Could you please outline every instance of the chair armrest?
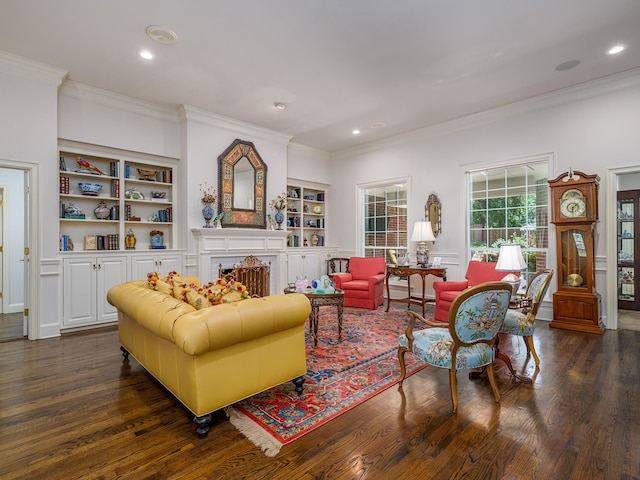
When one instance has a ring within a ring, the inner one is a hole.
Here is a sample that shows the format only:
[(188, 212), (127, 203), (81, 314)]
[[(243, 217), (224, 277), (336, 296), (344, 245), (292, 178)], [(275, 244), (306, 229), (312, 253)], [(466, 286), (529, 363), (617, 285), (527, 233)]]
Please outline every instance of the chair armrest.
[(332, 279), (335, 283), (335, 287), (341, 290), (343, 282), (347, 282), (353, 280), (353, 277), (351, 273), (342, 273), (338, 274), (335, 274)]
[(465, 279), (465, 281), (454, 281), (434, 282), (433, 285), (435, 296), (436, 304), (439, 302), (441, 293), (447, 291), (458, 291), (460, 292), (468, 288), (468, 283)]
[(372, 284), (377, 284), (383, 282), (384, 282), (386, 274), (384, 273), (380, 273), (382, 274), (379, 274), (369, 277), (369, 283)]
[(441, 327), (448, 324), (441, 322), (436, 322), (426, 319), (416, 312), (409, 310), (407, 313), (409, 317), (409, 323), (405, 331), (408, 342), (409, 349), (411, 350), (414, 339), (413, 332), (416, 322), (418, 321), (423, 323), (430, 327)]
[(443, 282), (434, 282), (433, 287), (435, 291), (462, 291), (468, 288), (468, 281), (445, 281)]

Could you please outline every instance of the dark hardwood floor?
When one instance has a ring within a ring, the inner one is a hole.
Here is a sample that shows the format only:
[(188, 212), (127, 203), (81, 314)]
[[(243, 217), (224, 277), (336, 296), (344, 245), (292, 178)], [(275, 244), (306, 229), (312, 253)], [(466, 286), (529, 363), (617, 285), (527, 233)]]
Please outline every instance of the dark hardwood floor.
[(230, 424), (223, 413), (217, 412), (208, 438), (197, 438), (189, 414), (133, 360), (123, 363), (115, 329), (37, 341), (17, 341), (0, 344), (0, 477), (4, 479), (288, 479), (639, 479), (640, 471), (640, 331), (607, 331), (603, 336), (553, 329), (541, 321), (534, 339), (543, 365), (536, 373), (532, 360), (526, 360), (523, 342), (504, 336), (500, 346), (512, 354), (517, 369), (533, 375), (534, 385), (513, 383), (504, 367), (496, 375), (503, 402), (496, 404), (486, 379), (469, 380), (466, 372), (458, 372), (459, 413), (452, 415), (447, 371), (428, 367), (406, 380), (403, 393), (394, 386), (281, 450), (275, 458), (268, 458)]

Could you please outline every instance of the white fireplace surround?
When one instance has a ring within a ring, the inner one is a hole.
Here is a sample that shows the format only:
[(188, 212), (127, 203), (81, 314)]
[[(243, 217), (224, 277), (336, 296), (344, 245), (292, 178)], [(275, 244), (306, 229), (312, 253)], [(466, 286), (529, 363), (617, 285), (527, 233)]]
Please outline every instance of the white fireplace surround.
[(230, 228), (195, 228), (191, 230), (195, 238), (197, 259), (197, 273), (202, 283), (204, 283), (217, 278), (220, 264), (226, 269), (240, 262), (249, 255), (253, 255), (266, 264), (271, 263), (271, 277), (270, 290), (271, 294), (282, 292), (287, 284), (287, 255), (286, 244), (288, 232), (284, 230), (273, 230)]

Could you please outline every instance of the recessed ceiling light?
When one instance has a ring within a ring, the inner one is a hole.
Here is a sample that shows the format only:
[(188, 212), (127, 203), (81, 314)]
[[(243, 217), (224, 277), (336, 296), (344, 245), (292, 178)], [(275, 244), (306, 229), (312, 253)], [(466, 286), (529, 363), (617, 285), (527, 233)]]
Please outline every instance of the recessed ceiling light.
[(383, 122), (377, 122), (372, 124), (371, 123), (371, 128), (377, 129), (386, 127), (386, 124)]
[(573, 68), (579, 65), (580, 61), (578, 60), (571, 60), (562, 63), (555, 67), (555, 70), (560, 71), (568, 70)]
[(361, 133), (360, 130), (356, 129), (355, 128), (352, 132), (353, 135), (359, 135)]
[(146, 60), (152, 60), (154, 57), (154, 55), (151, 51), (147, 50), (139, 50), (138, 53), (138, 55), (142, 58)]
[(151, 25), (146, 28), (146, 33), (148, 37), (157, 42), (164, 45), (169, 45), (177, 43), (178, 38), (176, 33), (169, 29), (164, 27), (155, 25)]
[(623, 45), (616, 45), (608, 50), (607, 53), (607, 54), (612, 55), (617, 54), (621, 52), (625, 49), (625, 46)]
[(285, 110), (286, 108), (286, 104), (281, 102), (275, 102), (274, 105), (277, 109), (281, 110)]

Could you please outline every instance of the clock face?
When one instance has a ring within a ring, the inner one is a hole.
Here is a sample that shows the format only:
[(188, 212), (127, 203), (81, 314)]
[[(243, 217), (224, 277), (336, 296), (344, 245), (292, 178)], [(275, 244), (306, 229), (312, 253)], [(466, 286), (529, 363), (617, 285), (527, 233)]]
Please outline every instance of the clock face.
[(313, 213), (320, 214), (322, 214), (322, 206), (320, 205), (315, 205), (313, 208)]
[(586, 203), (584, 195), (580, 190), (575, 189), (571, 189), (564, 192), (561, 198), (560, 205), (560, 213), (562, 217), (574, 218), (577, 217), (584, 217), (586, 214)]

